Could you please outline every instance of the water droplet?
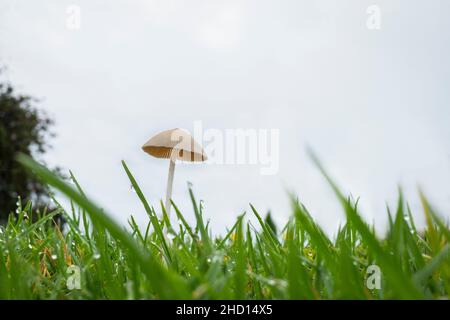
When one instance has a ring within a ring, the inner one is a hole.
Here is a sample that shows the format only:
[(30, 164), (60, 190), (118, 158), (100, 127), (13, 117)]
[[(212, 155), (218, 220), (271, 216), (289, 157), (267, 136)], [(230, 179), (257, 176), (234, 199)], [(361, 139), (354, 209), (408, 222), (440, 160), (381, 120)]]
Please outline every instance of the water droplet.
[(170, 233), (166, 236), (171, 240), (172, 240), (177, 236), (174, 234)]
[(211, 258), (208, 258), (207, 261), (207, 263), (211, 263), (212, 259), (211, 261)]
[(272, 279), (270, 279), (269, 281), (268, 279), (268, 284), (272, 286), (276, 285), (276, 281)]
[(57, 255), (53, 254), (54, 255), (51, 255), (52, 260), (56, 260), (57, 259)]
[(31, 244), (28, 244), (28, 248), (30, 249), (34, 249), (33, 248)]
[(97, 260), (100, 259), (101, 255), (98, 253), (97, 253), (93, 255), (93, 259)]

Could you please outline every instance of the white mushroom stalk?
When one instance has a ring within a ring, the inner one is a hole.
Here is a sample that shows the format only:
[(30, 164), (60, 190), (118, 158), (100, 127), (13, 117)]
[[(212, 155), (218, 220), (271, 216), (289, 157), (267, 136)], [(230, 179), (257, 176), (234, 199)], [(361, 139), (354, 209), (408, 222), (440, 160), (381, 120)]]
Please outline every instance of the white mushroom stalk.
[(172, 192), (173, 182), (174, 177), (175, 163), (176, 159), (170, 159), (169, 163), (169, 170), (167, 184), (166, 190), (166, 194), (165, 207), (167, 215), (170, 217), (170, 213), (171, 205), (170, 200), (172, 196)]

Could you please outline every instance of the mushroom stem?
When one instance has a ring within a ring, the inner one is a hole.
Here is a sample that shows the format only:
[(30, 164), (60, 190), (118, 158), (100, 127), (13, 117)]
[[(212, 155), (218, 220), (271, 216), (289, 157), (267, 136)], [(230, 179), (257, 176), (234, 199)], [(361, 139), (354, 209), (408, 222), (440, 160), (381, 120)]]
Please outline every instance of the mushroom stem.
[(171, 204), (170, 202), (172, 194), (172, 188), (174, 175), (175, 165), (175, 159), (170, 159), (169, 162), (170, 162), (169, 169), (168, 177), (166, 194), (165, 209), (168, 217), (170, 217), (170, 212)]

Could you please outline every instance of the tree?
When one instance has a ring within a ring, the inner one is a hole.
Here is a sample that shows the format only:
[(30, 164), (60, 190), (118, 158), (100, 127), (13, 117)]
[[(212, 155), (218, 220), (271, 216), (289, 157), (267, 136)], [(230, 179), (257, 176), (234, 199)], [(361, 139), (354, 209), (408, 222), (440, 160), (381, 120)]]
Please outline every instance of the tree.
[(46, 186), (36, 179), (14, 159), (19, 152), (35, 158), (39, 157), (45, 153), (49, 147), (46, 141), (50, 137), (54, 135), (49, 132), (49, 129), (53, 123), (44, 113), (36, 108), (37, 100), (27, 95), (17, 94), (9, 83), (0, 82), (0, 221), (6, 219), (10, 213), (15, 211), (17, 201), (19, 196), (25, 201), (32, 200), (34, 207), (43, 206), (48, 199)]

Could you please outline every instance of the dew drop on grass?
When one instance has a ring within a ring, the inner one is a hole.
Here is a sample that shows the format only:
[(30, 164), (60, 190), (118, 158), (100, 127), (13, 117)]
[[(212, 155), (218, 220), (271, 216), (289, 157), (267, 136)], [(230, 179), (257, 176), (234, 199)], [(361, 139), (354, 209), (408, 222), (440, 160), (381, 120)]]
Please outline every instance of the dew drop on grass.
[(53, 254), (54, 255), (51, 255), (52, 260), (56, 260), (57, 259), (57, 255)]
[(93, 259), (97, 260), (100, 259), (101, 255), (98, 253), (97, 253), (93, 255)]
[(175, 234), (171, 233), (170, 233), (166, 236), (171, 240), (172, 240), (177, 236)]
[(268, 279), (268, 284), (272, 286), (275, 286), (276, 285), (276, 281), (271, 279), (269, 281)]

